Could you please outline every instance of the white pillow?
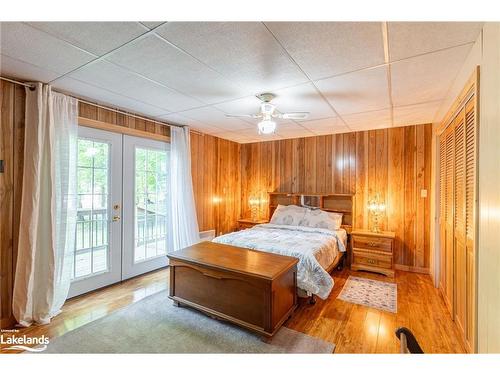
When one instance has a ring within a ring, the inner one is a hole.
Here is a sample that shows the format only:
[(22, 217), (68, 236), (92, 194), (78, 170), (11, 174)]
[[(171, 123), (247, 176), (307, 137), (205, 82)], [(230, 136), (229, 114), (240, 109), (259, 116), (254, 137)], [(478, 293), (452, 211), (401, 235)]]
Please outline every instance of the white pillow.
[(334, 231), (340, 229), (342, 222), (342, 218), (343, 214), (335, 212), (329, 212), (323, 211), (319, 209), (307, 209), (304, 217), (298, 225), (315, 228), (321, 228), (328, 229)]
[(271, 224), (284, 225), (293, 225), (297, 226), (301, 222), (305, 215), (307, 210), (306, 208), (293, 205), (283, 206), (285, 205), (279, 205), (274, 212), (270, 221)]
[(338, 230), (340, 229), (342, 225), (342, 221), (343, 215), (342, 213), (334, 212), (328, 212), (329, 215), (334, 222), (334, 225), (335, 229), (333, 230)]

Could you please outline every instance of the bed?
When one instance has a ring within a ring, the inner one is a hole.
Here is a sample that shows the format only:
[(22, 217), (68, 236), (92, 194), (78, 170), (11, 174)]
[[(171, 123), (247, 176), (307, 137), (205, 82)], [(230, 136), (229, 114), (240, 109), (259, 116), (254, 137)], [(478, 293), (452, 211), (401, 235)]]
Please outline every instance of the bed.
[[(335, 267), (342, 266), (348, 246), (348, 237), (351, 228), (352, 212), (352, 195), (346, 194), (304, 194), (270, 193), (269, 202), (269, 214), (272, 219), (269, 224), (261, 224), (242, 231), (229, 233), (215, 238), (213, 242), (283, 255), (292, 256), (298, 258), (297, 279), (298, 295), (303, 297), (307, 296), (311, 297), (316, 296), (326, 300), (333, 287), (334, 281), (330, 274)], [(324, 219), (326, 214), (331, 215), (338, 215), (335, 219), (340, 220), (334, 227), (326, 225), (319, 218), (321, 214)], [(275, 219), (274, 210), (285, 210), (290, 214), (282, 216), (281, 221)], [(309, 212), (309, 221), (304, 219), (301, 212)]]

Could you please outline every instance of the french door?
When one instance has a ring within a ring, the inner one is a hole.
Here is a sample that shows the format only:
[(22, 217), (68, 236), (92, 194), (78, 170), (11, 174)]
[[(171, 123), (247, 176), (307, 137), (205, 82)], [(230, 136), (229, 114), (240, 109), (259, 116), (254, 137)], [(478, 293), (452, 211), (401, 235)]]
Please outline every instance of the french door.
[(168, 167), (169, 153), (168, 144), (151, 140), (123, 135), (105, 131), (83, 127), (79, 127), (78, 136), (78, 160), (77, 164), (78, 198), (76, 241), (73, 262), (73, 276), (69, 297), (79, 295), (167, 265), (168, 231)]
[(168, 166), (169, 154), (168, 147), (165, 143), (136, 137), (124, 136), (123, 173), (124, 178), (123, 191), (123, 241), (122, 278), (126, 279), (167, 265), (166, 253), (169, 240), (167, 227), (168, 219), (168, 197), (169, 185)]

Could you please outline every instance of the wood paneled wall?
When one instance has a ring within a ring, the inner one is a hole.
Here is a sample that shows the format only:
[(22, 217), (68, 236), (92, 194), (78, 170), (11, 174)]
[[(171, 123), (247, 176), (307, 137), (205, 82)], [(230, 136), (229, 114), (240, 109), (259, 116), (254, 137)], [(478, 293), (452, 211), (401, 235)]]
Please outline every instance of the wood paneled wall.
[[(367, 211), (367, 203), (377, 192), (386, 203), (386, 214), (381, 221), (382, 229), (395, 231), (397, 236), (395, 252), (395, 262), (400, 269), (428, 272), (430, 248), (429, 243), (431, 180), (431, 157), (432, 126), (429, 124), (368, 131), (257, 143), (241, 145), (241, 209), (242, 217), (250, 217), (248, 202), (250, 197), (266, 198), (269, 191), (321, 193), (355, 193), (354, 228), (368, 228), (371, 224), (371, 218)], [(262, 204), (262, 215), (267, 218), (267, 204)], [(421, 189), (427, 190), (427, 198), (421, 198)]]
[(12, 294), (17, 256), (17, 244), (20, 213), (22, 180), (23, 176), (24, 137), (25, 97), (24, 87), (0, 81), (0, 160), (4, 160), (4, 172), (0, 174), (0, 328), (11, 326), (14, 321), (11, 310), (12, 300)]
[(223, 233), (234, 231), (240, 214), (240, 198), (241, 194), (240, 171), (240, 144), (222, 139), (213, 136), (192, 132), (191, 137), (192, 172), (194, 193), (196, 202), (197, 214), (200, 231), (215, 229), (217, 235)]
[(170, 136), (170, 127), (155, 121), (148, 121), (98, 107), (85, 103), (79, 102), (79, 116), (87, 119), (101, 121), (110, 124), (121, 126), (154, 134)]
[[(13, 284), (17, 254), (16, 246), (18, 233), (23, 164), (24, 144), (25, 88), (5, 81), (0, 81), (1, 122), (0, 127), (0, 159), (4, 160), (5, 172), (0, 174), (0, 327), (8, 327), (14, 323), (11, 312)], [(239, 160), (240, 144), (207, 135), (192, 133), (191, 137), (192, 147), (192, 162), (193, 182), (200, 230), (216, 229), (216, 233), (225, 233), (235, 229), (240, 210), (240, 177)], [(79, 116), (85, 118), (164, 136), (170, 136), (170, 128), (161, 123), (139, 119), (80, 102), (79, 107)]]
[[(191, 137), (193, 183), (200, 231), (215, 229), (217, 235), (236, 229), (236, 219), (250, 216), (248, 201), (249, 196), (260, 196), (265, 199), (268, 191), (355, 193), (354, 227), (366, 227), (371, 223), (365, 204), (377, 191), (386, 200), (387, 214), (382, 223), (383, 228), (396, 231), (398, 239), (395, 254), (396, 263), (403, 269), (426, 271), (429, 266), (429, 199), (420, 198), (420, 189), (427, 189), (430, 198), (430, 175), (431, 125), (415, 126), (242, 145), (215, 137), (192, 132)], [(0, 159), (5, 160), (5, 172), (0, 174), (0, 313), (2, 327), (12, 322), (11, 311), (13, 281), (17, 252), (16, 248), (19, 220), (24, 138), (25, 93), (23, 87), (0, 81), (1, 109)], [(80, 102), (80, 116), (91, 119), (161, 135), (170, 136), (170, 128), (157, 122), (138, 119)], [(268, 205), (263, 204), (264, 216)]]

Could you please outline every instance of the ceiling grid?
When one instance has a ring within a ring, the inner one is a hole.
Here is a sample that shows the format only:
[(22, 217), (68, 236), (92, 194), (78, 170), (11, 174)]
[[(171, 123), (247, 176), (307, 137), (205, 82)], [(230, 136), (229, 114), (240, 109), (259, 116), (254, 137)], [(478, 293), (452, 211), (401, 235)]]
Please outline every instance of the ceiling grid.
[[(408, 125), (433, 121), (482, 27), (482, 23), (460, 22), (278, 22), (219, 22), (95, 22), (37, 23), (1, 22), (0, 27), (0, 74), (24, 80), (48, 82), (61, 91), (164, 121), (190, 126), (197, 130), (242, 143), (374, 129), (384, 127)], [(256, 120), (224, 117), (228, 113), (258, 113), (259, 101), (254, 95), (270, 91), (278, 96), (272, 101), (280, 112), (310, 112), (307, 120), (279, 120), (275, 136), (265, 138), (257, 134)]]

